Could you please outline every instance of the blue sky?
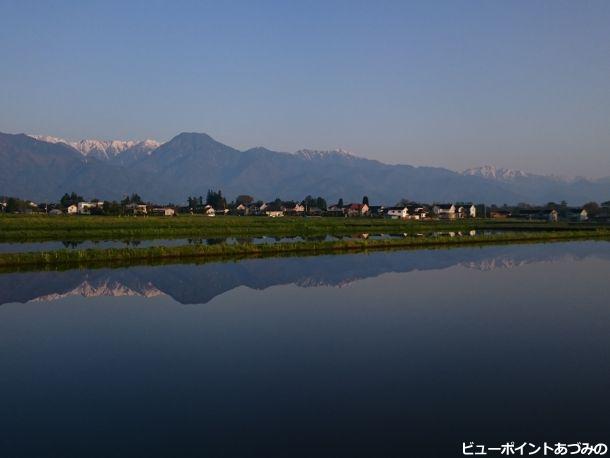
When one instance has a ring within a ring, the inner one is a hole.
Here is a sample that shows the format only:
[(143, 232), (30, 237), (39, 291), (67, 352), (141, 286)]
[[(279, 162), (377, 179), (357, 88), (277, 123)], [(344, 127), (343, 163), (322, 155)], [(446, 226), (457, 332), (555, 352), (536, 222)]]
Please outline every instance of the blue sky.
[(610, 175), (610, 1), (356, 1), (195, 1), (56, 1), (0, 0), (0, 131), (36, 133), (74, 138), (153, 138), (165, 141), (181, 131), (201, 131), (240, 149), (260, 145), (279, 150), (347, 148), (357, 154), (387, 162), (443, 166), (453, 169), (488, 164), (540, 172), (597, 177)]

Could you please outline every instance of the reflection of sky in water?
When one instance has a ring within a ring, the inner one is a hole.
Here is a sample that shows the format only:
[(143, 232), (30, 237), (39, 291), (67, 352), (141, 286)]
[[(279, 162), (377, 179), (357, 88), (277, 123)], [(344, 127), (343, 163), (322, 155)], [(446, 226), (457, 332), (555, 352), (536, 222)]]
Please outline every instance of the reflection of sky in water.
[[(153, 297), (69, 297), (49, 302), (13, 303), (0, 306), (0, 393), (4, 393), (0, 423), (5, 439), (0, 440), (0, 456), (17, 456), (14, 451), (39, 455), (86, 456), (94, 443), (96, 453), (109, 456), (119, 450), (131, 456), (176, 455), (176, 443), (184, 454), (212, 456), (293, 455), (294, 449), (304, 449), (316, 456), (459, 456), (461, 441), (477, 440), (491, 445), (508, 441), (607, 441), (608, 383), (610, 379), (610, 310), (606, 292), (610, 269), (610, 243), (575, 243), (255, 260), (232, 263), (102, 270), (99, 277), (124, 282), (134, 288), (151, 284), (167, 293)], [(63, 279), (95, 281), (94, 271), (0, 274), (0, 285), (33, 285)], [(189, 299), (206, 298), (206, 305), (179, 305)], [(210, 298), (197, 290), (219, 292)]]
[(149, 297), (165, 294), (184, 304), (206, 303), (215, 297), (240, 286), (261, 289), (276, 285), (293, 283), (303, 287), (320, 286), (344, 286), (364, 278), (377, 277), (387, 273), (446, 269), (457, 265), (479, 270), (489, 270), (514, 267), (531, 263), (546, 263), (593, 258), (610, 259), (610, 244), (606, 242), (572, 242), (555, 244), (507, 245), (427, 250), (411, 250), (323, 256), (296, 257), (292, 256), (260, 259), (246, 259), (235, 262), (213, 262), (202, 264), (180, 264), (152, 267), (140, 266), (118, 269), (73, 270), (54, 272), (27, 272), (0, 275), (0, 303), (55, 299), (72, 295), (93, 296), (98, 295), (131, 296), (141, 295)]

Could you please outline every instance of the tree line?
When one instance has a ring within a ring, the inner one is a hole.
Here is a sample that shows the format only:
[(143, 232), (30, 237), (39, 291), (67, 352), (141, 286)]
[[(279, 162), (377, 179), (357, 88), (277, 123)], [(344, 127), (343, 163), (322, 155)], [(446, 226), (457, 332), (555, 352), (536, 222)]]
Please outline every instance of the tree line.
[[(253, 196), (245, 194), (238, 195), (233, 201), (228, 202), (223, 195), (221, 190), (208, 190), (206, 197), (200, 196), (189, 196), (187, 200), (189, 208), (194, 210), (204, 206), (208, 205), (217, 210), (234, 209), (242, 205), (247, 207), (253, 205), (259, 206), (263, 204), (263, 200), (256, 200)], [(307, 208), (318, 208), (325, 211), (327, 208), (327, 202), (322, 196), (315, 197), (308, 195), (302, 201), (284, 200), (277, 198), (267, 203), (270, 209), (291, 208), (299, 204), (303, 205)]]

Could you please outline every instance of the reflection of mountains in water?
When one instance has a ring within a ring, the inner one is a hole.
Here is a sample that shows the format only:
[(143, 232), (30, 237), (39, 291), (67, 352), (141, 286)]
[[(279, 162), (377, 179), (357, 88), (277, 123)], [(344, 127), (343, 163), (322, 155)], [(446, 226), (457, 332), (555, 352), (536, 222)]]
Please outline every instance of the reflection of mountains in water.
[(0, 303), (55, 300), (70, 296), (98, 297), (105, 296), (113, 297), (136, 296), (151, 297), (166, 294), (182, 304), (204, 304), (219, 295), (240, 286), (256, 289), (264, 289), (273, 285), (294, 284), (302, 287), (323, 286), (342, 286), (363, 278), (375, 277), (388, 272), (408, 272), (418, 270), (434, 270), (457, 266), (485, 270), (513, 267), (536, 262), (553, 262), (563, 260), (577, 260), (589, 257), (596, 257), (610, 260), (610, 245), (606, 242), (573, 242), (567, 243), (498, 246), (474, 248), (458, 248), (442, 250), (421, 250), (321, 256), (256, 259), (198, 265), (188, 264), (149, 267), (143, 266), (118, 269), (78, 270), (59, 272), (37, 272), (0, 274)]

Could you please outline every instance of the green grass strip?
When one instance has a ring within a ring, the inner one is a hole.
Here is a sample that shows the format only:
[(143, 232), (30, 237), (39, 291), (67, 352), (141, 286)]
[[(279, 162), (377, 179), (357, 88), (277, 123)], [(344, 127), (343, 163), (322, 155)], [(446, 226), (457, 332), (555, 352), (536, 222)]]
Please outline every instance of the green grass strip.
[(404, 221), (381, 218), (313, 218), (291, 217), (276, 218), (224, 216), (212, 218), (196, 215), (186, 215), (175, 217), (122, 217), (88, 216), (0, 215), (0, 242), (13, 242), (107, 240), (147, 240), (151, 239), (251, 237), (268, 236), (293, 236), (312, 237), (330, 235), (350, 235), (360, 233), (424, 233), (444, 231), (494, 230), (503, 231), (588, 231), (603, 227), (589, 223), (556, 223), (510, 220), (475, 219), (444, 221)]
[(0, 270), (6, 271), (23, 266), (35, 267), (62, 266), (81, 266), (105, 264), (110, 266), (114, 264), (145, 264), (162, 260), (182, 261), (191, 259), (208, 260), (223, 258), (255, 257), (288, 254), (302, 255), (405, 248), (418, 248), (483, 245), (505, 243), (534, 242), (552, 242), (572, 240), (601, 239), (610, 239), (610, 230), (603, 229), (584, 231), (522, 232), (514, 232), (491, 235), (485, 235), (454, 237), (406, 237), (402, 239), (380, 240), (362, 240), (265, 244), (242, 244), (192, 245), (173, 247), (127, 248), (111, 249), (63, 250), (40, 252), (14, 253), (0, 254)]

